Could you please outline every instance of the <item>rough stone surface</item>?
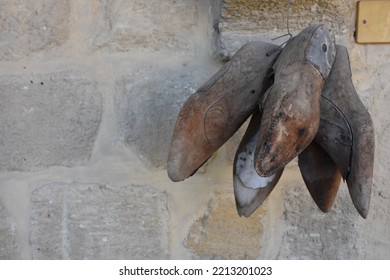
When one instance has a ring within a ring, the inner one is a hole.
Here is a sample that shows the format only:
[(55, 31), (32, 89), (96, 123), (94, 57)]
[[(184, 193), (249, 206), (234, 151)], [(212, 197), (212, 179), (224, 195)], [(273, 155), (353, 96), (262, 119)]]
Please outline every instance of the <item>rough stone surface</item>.
[(339, 191), (336, 202), (329, 213), (323, 213), (319, 210), (310, 196), (305, 186), (296, 186), (287, 191), (284, 204), (284, 218), (286, 225), (278, 257), (278, 259), (359, 259), (360, 257), (356, 247), (359, 235), (355, 225), (358, 221), (359, 217), (351, 202), (349, 195), (345, 189)]
[[(377, 110), (377, 116), (373, 120), (375, 127), (376, 131), (381, 133), (377, 133), (376, 140), (377, 147), (375, 171), (376, 178), (378, 186), (386, 186), (388, 181), (388, 170), (390, 170), (390, 159), (387, 152), (390, 152), (390, 112), (388, 109), (389, 96), (388, 93), (390, 89), (390, 84), (388, 80), (388, 76), (386, 74), (390, 69), (390, 64), (386, 64), (386, 65), (379, 67), (379, 73), (377, 83), (379, 86), (378, 92), (375, 97), (375, 103)], [(384, 197), (390, 197), (390, 188), (381, 188), (380, 190)]]
[(177, 68), (166, 68), (151, 66), (147, 66), (143, 69), (124, 76), (116, 82), (116, 94), (115, 101), (118, 120), (118, 126), (120, 133), (130, 147), (135, 148), (138, 154), (148, 164), (155, 167), (165, 167), (172, 134), (176, 119), (180, 109), (187, 98), (202, 84), (207, 81), (208, 77), (211, 77), (212, 73), (209, 69), (204, 69), (200, 66), (190, 66), (185, 64), (177, 66)]
[(43, 0), (33, 1), (11, 0), (2, 0), (0, 4), (0, 60), (12, 60), (22, 58), (30, 53), (49, 49), (65, 42), (69, 34), (69, 27), (70, 1), (66, 0)]
[[(360, 232), (362, 239), (366, 241), (363, 244), (363, 255), (364, 259), (390, 259), (390, 221), (388, 217), (390, 217), (390, 189), (388, 185), (389, 178), (390, 162), (389, 154), (390, 152), (390, 113), (388, 109), (389, 95), (390, 86), (387, 74), (390, 70), (390, 66), (386, 59), (381, 62), (386, 64), (377, 67), (378, 72), (371, 76), (376, 78), (372, 80), (374, 84), (369, 90), (372, 99), (371, 110), (373, 113), (373, 121), (376, 132), (376, 149), (374, 171), (374, 183), (371, 200), (370, 211), (367, 221), (364, 225), (364, 229)], [(379, 56), (388, 53), (378, 52)]]
[(100, 17), (99, 22), (103, 22), (103, 28), (95, 40), (95, 46), (101, 47), (116, 51), (126, 51), (134, 49), (148, 49), (157, 50), (164, 48), (179, 50), (185, 50), (194, 49), (194, 38), (189, 37), (187, 33), (193, 33), (197, 11), (196, 1), (176, 0), (158, 1), (160, 0), (135, 0), (131, 1), (123, 0), (100, 0)]
[[(169, 143), (178, 112), (187, 97), (216, 72), (220, 57), (227, 59), (247, 41), (270, 40), (286, 32), (286, 1), (270, 0), (100, 0), (90, 1), (68, 0), (0, 0), (0, 259), (25, 259), (157, 259), (161, 258), (184, 259), (390, 259), (390, 190), (388, 182), (390, 166), (390, 80), (390, 48), (385, 44), (356, 44), (353, 37), (355, 29), (356, 0), (291, 0), (290, 29), (294, 35), (312, 22), (324, 23), (334, 31), (337, 43), (348, 46), (354, 82), (359, 95), (371, 114), (375, 126), (376, 140), (374, 179), (370, 210), (367, 219), (361, 219), (353, 206), (344, 183), (332, 209), (327, 215), (320, 212), (304, 186), (296, 161), (289, 164), (277, 186), (263, 205), (249, 218), (239, 218), (235, 208), (232, 190), (231, 168), (236, 148), (245, 130), (245, 126), (226, 143), (194, 176), (180, 183), (170, 182), (164, 169)], [(287, 37), (274, 41), (281, 44)]]
[[(274, 38), (287, 33), (286, 23), (287, 15), (287, 1), (247, 0), (223, 0), (221, 15), (218, 25), (218, 30), (220, 34), (219, 49), (221, 57), (229, 57), (245, 42), (258, 39), (267, 40)], [(291, 33), (294, 35), (298, 34), (302, 29), (313, 23), (322, 23), (332, 29), (332, 31), (338, 35), (343, 35), (348, 32), (353, 22), (352, 17), (346, 17), (346, 14), (350, 15), (354, 5), (353, 1), (338, 1), (328, 0), (324, 1), (316, 0), (291, 0), (289, 25)], [(281, 38), (281, 42), (289, 37)]]
[(207, 211), (193, 224), (185, 241), (185, 246), (191, 250), (195, 254), (195, 258), (202, 259), (255, 259), (259, 254), (261, 247), (261, 241), (263, 234), (263, 226), (260, 218), (265, 214), (259, 209), (249, 218), (239, 217), (236, 211), (233, 197), (225, 195), (219, 194), (217, 198), (210, 200)]
[(372, 194), (370, 214), (367, 221), (361, 229), (359, 234), (362, 240), (364, 240), (361, 245), (362, 259), (372, 259), (374, 260), (381, 259), (390, 260), (390, 240), (389, 236), (390, 222), (388, 218), (390, 215), (390, 197), (389, 193), (381, 189), (378, 185), (374, 185), (374, 189)]
[(18, 244), (16, 240), (16, 227), (0, 200), (0, 259), (4, 260), (11, 259), (20, 259)]
[[(286, 31), (287, 1), (246, 0), (224, 0), (222, 12), (222, 20), (221, 24), (222, 30), (245, 32), (250, 31), (259, 32)], [(289, 25), (292, 31), (301, 29), (313, 23), (323, 23), (327, 25), (338, 32), (344, 32), (351, 20), (345, 13), (350, 12), (353, 5), (353, 1), (337, 1), (327, 0), (323, 1), (317, 0), (292, 0), (290, 4), (290, 18)]]
[(32, 170), (53, 165), (72, 166), (82, 165), (86, 163), (90, 155), (91, 151), (101, 119), (101, 98), (95, 83), (86, 78), (82, 78), (81, 74), (77, 72), (61, 72), (48, 74), (36, 74), (21, 76), (0, 76), (0, 121), (0, 170)]
[(31, 239), (33, 259), (155, 259), (163, 259), (168, 257), (168, 238), (167, 223), (168, 219), (166, 206), (167, 198), (165, 194), (150, 186), (139, 186), (113, 187), (105, 185), (78, 183), (67, 184), (63, 183), (53, 183), (36, 189), (33, 193), (31, 199)]

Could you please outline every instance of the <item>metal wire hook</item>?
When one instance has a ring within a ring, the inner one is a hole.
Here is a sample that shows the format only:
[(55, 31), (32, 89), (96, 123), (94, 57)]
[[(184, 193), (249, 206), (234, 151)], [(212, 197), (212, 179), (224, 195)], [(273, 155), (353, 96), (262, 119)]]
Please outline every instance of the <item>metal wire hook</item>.
[(270, 56), (271, 55), (277, 51), (290, 41), (293, 37), (293, 36), (290, 31), (289, 27), (290, 9), (290, 0), (287, 0), (287, 10), (286, 21), (286, 25), (287, 33), (272, 39), (272, 41), (282, 38), (286, 36), (289, 36), (289, 38), (284, 42), (280, 45), (274, 49), (266, 53), (266, 56)]

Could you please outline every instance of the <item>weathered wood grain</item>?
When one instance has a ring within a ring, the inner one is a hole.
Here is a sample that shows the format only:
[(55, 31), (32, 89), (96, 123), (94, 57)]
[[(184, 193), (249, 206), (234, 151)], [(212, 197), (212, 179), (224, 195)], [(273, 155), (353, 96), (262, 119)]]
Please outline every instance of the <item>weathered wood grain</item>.
[(350, 170), (350, 159), (352, 151), (352, 132), (347, 120), (341, 111), (327, 98), (321, 95), (320, 104), (321, 111), (319, 128), (313, 141), (298, 157), (298, 163), (302, 176), (309, 191), (313, 199), (319, 208), (324, 212), (328, 212), (332, 207), (338, 191), (341, 179), (347, 177)]
[(268, 88), (272, 82), (270, 75), (270, 69), (280, 51), (275, 52), (269, 56), (265, 55), (270, 51), (275, 49), (275, 45), (263, 42), (251, 42), (246, 44), (207, 82), (199, 88), (197, 92), (191, 95), (180, 110), (173, 133), (168, 158), (168, 175), (172, 181), (181, 181), (192, 175), (216, 150), (228, 140), (254, 111), (260, 98)]
[(256, 141), (259, 133), (262, 113), (258, 111), (253, 114), (250, 122), (237, 150), (234, 161), (233, 168), (233, 185), (237, 211), (239, 215), (249, 217), (264, 201), (273, 190), (280, 178), (283, 172), (283, 168), (279, 170), (274, 174), (268, 177), (262, 177), (258, 175), (254, 167), (254, 157), (256, 145)]
[(256, 151), (255, 162), (257, 172), (263, 176), (268, 176), (283, 167), (306, 148), (316, 135), (320, 119), (320, 97), (323, 89), (324, 81), (328, 76), (335, 57), (335, 45), (333, 36), (329, 30), (322, 25), (314, 25), (305, 29), (287, 44), (273, 66), (275, 77), (274, 83), (267, 92), (264, 99), (260, 105), (264, 109)]
[(313, 199), (321, 211), (328, 212), (331, 208), (337, 195), (342, 176), (336, 165), (328, 154), (318, 144), (313, 141), (298, 157), (298, 164), (305, 183)]
[[(337, 55), (331, 72), (325, 84), (322, 95), (333, 103), (342, 114), (347, 122), (352, 133), (352, 150), (349, 159), (348, 173), (345, 172), (345, 163), (341, 164), (339, 168), (344, 169), (343, 173), (344, 179), (346, 179), (350, 195), (356, 209), (363, 218), (367, 217), (369, 208), (372, 184), (374, 161), (375, 144), (373, 123), (370, 114), (360, 99), (353, 84), (348, 53), (347, 49), (343, 46), (337, 45)], [(335, 160), (338, 165), (337, 157), (346, 157), (346, 155), (338, 152), (337, 148), (326, 150)]]
[[(337, 106), (336, 107), (332, 101), (324, 96), (321, 96), (320, 105), (321, 114), (320, 117), (320, 125), (314, 140), (317, 144), (321, 146), (332, 159), (340, 171), (344, 179), (347, 178), (350, 171), (350, 162), (352, 151), (353, 137), (351, 128), (346, 118)], [(325, 86), (329, 82), (325, 81)]]

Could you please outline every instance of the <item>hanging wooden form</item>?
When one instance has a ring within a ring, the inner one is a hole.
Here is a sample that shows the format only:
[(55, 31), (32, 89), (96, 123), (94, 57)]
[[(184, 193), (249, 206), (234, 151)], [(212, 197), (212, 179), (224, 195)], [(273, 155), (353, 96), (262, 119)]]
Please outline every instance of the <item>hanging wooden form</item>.
[(245, 134), (237, 150), (233, 167), (233, 185), (237, 211), (239, 215), (250, 216), (265, 200), (277, 184), (287, 163), (298, 155), (298, 164), (304, 181), (313, 199), (320, 209), (325, 212), (330, 210), (335, 199), (342, 178), (346, 181), (352, 201), (356, 209), (363, 218), (367, 217), (370, 201), (372, 182), (375, 144), (373, 124), (369, 113), (360, 99), (353, 85), (348, 51), (344, 46), (336, 45), (330, 30), (321, 25), (314, 25), (308, 27), (288, 42), (282, 51), (274, 45), (263, 42), (254, 42), (244, 45), (214, 76), (186, 101), (179, 114), (172, 137), (167, 166), (168, 175), (172, 181), (181, 181), (192, 175), (220, 146), (228, 140), (252, 113), (252, 117)]
[(273, 66), (275, 74), (274, 83), (266, 93), (264, 101), (261, 105), (264, 109), (259, 136), (257, 142), (255, 160), (255, 167), (260, 176), (270, 176), (293, 159), (307, 147), (314, 138), (318, 129), (320, 118), (320, 98), (324, 83), (331, 69), (335, 56), (335, 44), (333, 34), (322, 25), (311, 25), (299, 33), (295, 38), (288, 42)]
[(390, 1), (359, 1), (357, 5), (356, 37), (356, 41), (359, 43), (390, 43)]
[(181, 181), (192, 175), (221, 146), (235, 133), (256, 108), (259, 99), (272, 83), (268, 73), (280, 51), (276, 51), (267, 56), (268, 53), (277, 47), (273, 44), (262, 42), (249, 42), (240, 48), (230, 61), (226, 64), (207, 82), (198, 89), (196, 93), (190, 96), (181, 109), (173, 133), (168, 158), (168, 175), (172, 181)]
[(254, 165), (254, 160), (256, 144), (260, 128), (262, 113), (258, 111), (253, 114), (244, 136), (240, 143), (235, 156), (233, 168), (233, 184), (237, 211), (239, 215), (249, 217), (264, 201), (272, 191), (278, 182), (283, 172), (284, 168), (282, 168), (275, 173), (268, 177), (260, 176), (256, 171)]

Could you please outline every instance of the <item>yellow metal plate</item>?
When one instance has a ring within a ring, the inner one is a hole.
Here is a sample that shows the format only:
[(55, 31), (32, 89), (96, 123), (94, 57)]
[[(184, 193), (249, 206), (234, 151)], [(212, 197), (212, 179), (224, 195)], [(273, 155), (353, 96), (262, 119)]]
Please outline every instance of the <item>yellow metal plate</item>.
[(390, 1), (359, 1), (357, 5), (356, 41), (359, 43), (390, 43)]

